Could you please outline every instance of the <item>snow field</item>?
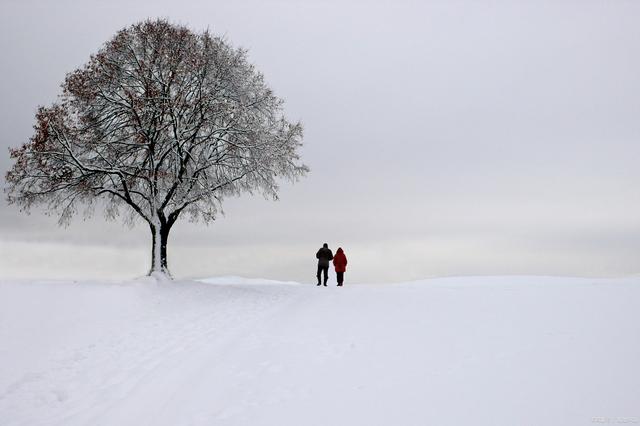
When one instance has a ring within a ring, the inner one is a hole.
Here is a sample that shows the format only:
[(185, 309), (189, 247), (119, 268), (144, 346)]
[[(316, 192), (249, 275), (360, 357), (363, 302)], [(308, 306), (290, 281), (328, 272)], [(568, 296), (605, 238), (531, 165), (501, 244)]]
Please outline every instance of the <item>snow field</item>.
[(600, 417), (640, 419), (640, 278), (605, 280), (536, 277), (471, 277), (427, 280), (413, 283), (318, 288), (308, 285), (228, 277), (195, 282), (158, 283), (148, 278), (122, 283), (79, 282), (0, 282), (0, 425), (539, 425), (588, 425)]

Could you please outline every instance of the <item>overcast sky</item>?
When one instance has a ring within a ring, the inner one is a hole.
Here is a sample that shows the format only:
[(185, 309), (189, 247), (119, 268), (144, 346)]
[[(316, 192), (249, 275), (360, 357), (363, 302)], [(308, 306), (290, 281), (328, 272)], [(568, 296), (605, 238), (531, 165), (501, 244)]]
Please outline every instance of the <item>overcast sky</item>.
[[(54, 1), (2, 0), (0, 7), (0, 173), (11, 166), (6, 147), (22, 145), (31, 135), (36, 106), (53, 103), (66, 73), (85, 63), (117, 30), (145, 18), (163, 17), (200, 31), (206, 28), (249, 50), (249, 57), (285, 103), (287, 117), (305, 123), (303, 158), (312, 173), (296, 185), (283, 185), (278, 202), (246, 197), (225, 203), (226, 215), (209, 226), (178, 223), (170, 235), (169, 266), (176, 277), (232, 275), (315, 282), (315, 252), (324, 241), (333, 249), (343, 247), (350, 261), (346, 282), (392, 282), (446, 275), (515, 274), (613, 276), (640, 273), (640, 4), (634, 1), (324, 1)], [(0, 201), (0, 277), (132, 277), (144, 274), (149, 266), (150, 237), (146, 228), (104, 222), (101, 216), (62, 229), (39, 211), (26, 215)]]

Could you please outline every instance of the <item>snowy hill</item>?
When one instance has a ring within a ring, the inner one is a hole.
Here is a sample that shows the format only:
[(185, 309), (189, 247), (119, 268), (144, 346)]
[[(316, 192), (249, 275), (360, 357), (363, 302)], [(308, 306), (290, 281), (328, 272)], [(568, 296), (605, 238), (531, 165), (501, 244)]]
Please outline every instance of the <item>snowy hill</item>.
[(313, 286), (231, 277), (160, 284), (149, 278), (123, 283), (79, 282), (0, 282), (0, 424), (6, 425), (420, 425), (587, 425), (603, 419), (640, 421), (640, 278), (609, 280), (521, 277), (471, 277), (428, 280), (414, 283), (317, 288)]

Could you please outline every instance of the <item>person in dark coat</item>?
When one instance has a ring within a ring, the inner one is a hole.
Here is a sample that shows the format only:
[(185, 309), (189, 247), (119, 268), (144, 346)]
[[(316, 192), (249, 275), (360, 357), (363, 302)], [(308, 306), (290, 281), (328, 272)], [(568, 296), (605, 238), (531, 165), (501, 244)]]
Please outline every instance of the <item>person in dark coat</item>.
[(333, 259), (333, 255), (332, 251), (328, 248), (328, 244), (324, 243), (322, 248), (319, 249), (316, 255), (317, 260), (318, 258), (317, 279), (318, 281), (317, 286), (321, 286), (321, 273), (324, 272), (324, 286), (327, 286), (328, 276), (329, 262)]
[(338, 248), (336, 254), (333, 259), (333, 262), (336, 273), (337, 278), (338, 286), (343, 286), (344, 278), (344, 273), (346, 272), (347, 260), (346, 256), (342, 248)]

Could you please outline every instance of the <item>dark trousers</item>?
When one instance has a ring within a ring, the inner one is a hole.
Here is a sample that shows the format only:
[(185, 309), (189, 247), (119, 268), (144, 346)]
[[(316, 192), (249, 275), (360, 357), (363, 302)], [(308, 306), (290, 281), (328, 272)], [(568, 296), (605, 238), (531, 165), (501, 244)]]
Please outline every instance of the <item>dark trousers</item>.
[(343, 284), (344, 278), (344, 272), (336, 272), (337, 279), (337, 283), (341, 285)]
[(321, 273), (324, 273), (324, 283), (326, 286), (326, 284), (328, 280), (328, 271), (329, 267), (328, 265), (326, 266), (318, 265), (317, 276), (318, 284), (320, 284), (321, 277)]

